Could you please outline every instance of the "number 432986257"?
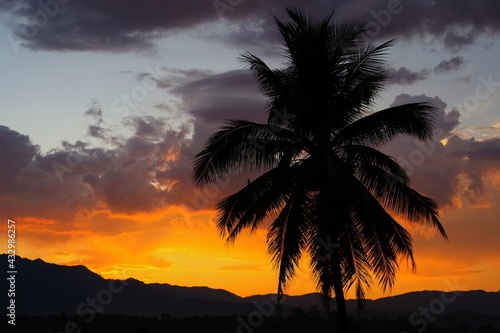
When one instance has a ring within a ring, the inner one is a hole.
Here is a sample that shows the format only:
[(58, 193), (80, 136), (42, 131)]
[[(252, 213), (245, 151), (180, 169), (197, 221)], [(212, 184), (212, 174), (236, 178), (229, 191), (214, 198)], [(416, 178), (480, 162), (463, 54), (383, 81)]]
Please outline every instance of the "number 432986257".
[(10, 261), (12, 255), (12, 259), (15, 260), (15, 246), (16, 230), (15, 221), (9, 219), (8, 222), (8, 248), (9, 259)]

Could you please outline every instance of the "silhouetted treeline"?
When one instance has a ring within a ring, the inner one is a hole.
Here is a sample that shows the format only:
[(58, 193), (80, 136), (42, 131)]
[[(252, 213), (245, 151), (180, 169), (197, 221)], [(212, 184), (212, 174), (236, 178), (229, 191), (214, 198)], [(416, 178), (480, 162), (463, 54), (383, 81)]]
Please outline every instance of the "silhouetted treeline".
[[(174, 318), (167, 314), (157, 317), (133, 316), (108, 314), (96, 316), (91, 322), (87, 323), (78, 316), (72, 317), (64, 315), (34, 316), (17, 316), (15, 328), (4, 320), (0, 325), (0, 332), (33, 333), (165, 333), (233, 333), (272, 333), (335, 332), (338, 324), (335, 314), (331, 314), (330, 318), (326, 318), (316, 311), (305, 313), (299, 309), (295, 309), (292, 315), (287, 318), (267, 318), (262, 316), (248, 317), (235, 316), (219, 317), (204, 317)], [(454, 328), (437, 327), (430, 323), (423, 332), (418, 331), (422, 328), (410, 325), (407, 318), (400, 318), (396, 320), (365, 319), (357, 318), (350, 316), (350, 322), (353, 333), (361, 332), (366, 333), (458, 333), (500, 333), (500, 330), (496, 330), (490, 326), (480, 327), (474, 330), (466, 325), (458, 323)]]

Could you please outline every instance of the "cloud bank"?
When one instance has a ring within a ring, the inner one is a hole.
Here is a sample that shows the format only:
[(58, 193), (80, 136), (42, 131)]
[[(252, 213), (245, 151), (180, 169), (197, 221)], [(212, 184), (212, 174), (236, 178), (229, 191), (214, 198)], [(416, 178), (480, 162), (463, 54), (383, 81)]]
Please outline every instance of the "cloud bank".
[(372, 30), (368, 35), (374, 39), (385, 39), (395, 37), (406, 39), (414, 38), (438, 41), (451, 50), (457, 50), (477, 42), (481, 38), (489, 36), (500, 31), (500, 3), (494, 0), (484, 0), (480, 2), (444, 0), (434, 1), (423, 0), (351, 1), (343, 0), (329, 1), (317, 0), (305, 2), (296, 0), (244, 1), (205, 1), (185, 0), (181, 6), (174, 0), (121, 1), (115, 0), (44, 0), (40, 1), (22, 0), (0, 2), (0, 8), (10, 23), (11, 31), (17, 42), (31, 49), (58, 51), (137, 52), (150, 52), (155, 50), (156, 43), (163, 37), (174, 35), (181, 30), (197, 29), (210, 34), (216, 39), (237, 47), (259, 44), (269, 46), (276, 43), (277, 35), (272, 16), (283, 17), (283, 6), (297, 6), (314, 16), (319, 17), (335, 10), (337, 18), (358, 18), (368, 23)]
[[(123, 125), (129, 129), (129, 137), (118, 136), (111, 128), (105, 126), (102, 110), (96, 104), (85, 113), (95, 121), (88, 126), (88, 137), (104, 143), (97, 147), (88, 142), (62, 143), (59, 148), (46, 154), (41, 154), (39, 149), (27, 136), (5, 126), (0, 127), (1, 180), (4, 185), (0, 190), (1, 208), (15, 215), (39, 215), (45, 218), (72, 220), (75, 216), (105, 210), (113, 214), (129, 214), (158, 211), (169, 205), (177, 205), (196, 210), (213, 208), (217, 200), (241, 188), (252, 175), (232, 175), (211, 187), (199, 190), (194, 188), (192, 176), (193, 156), (201, 150), (208, 137), (227, 119), (248, 119), (259, 122), (265, 121), (265, 100), (259, 95), (254, 81), (247, 71), (230, 71), (222, 74), (205, 73), (192, 78), (190, 72), (184, 72), (186, 79), (172, 87), (164, 88), (180, 97), (180, 107), (189, 117), (189, 121), (176, 130), (169, 128), (167, 119), (161, 116), (136, 115), (123, 118)], [(500, 167), (500, 138), (481, 141), (461, 138), (455, 131), (460, 123), (460, 114), (455, 108), (445, 112), (447, 105), (438, 97), (403, 95), (396, 96), (392, 105), (413, 102), (429, 102), (438, 108), (434, 141), (422, 143), (407, 137), (398, 138), (384, 149), (406, 167), (416, 188), (435, 198), (444, 206), (452, 206), (459, 189), (459, 179), (463, 176), (470, 181), (467, 188), (471, 200), (483, 193), (484, 177)], [(458, 65), (445, 65), (455, 63), (453, 59), (435, 66), (452, 69)]]

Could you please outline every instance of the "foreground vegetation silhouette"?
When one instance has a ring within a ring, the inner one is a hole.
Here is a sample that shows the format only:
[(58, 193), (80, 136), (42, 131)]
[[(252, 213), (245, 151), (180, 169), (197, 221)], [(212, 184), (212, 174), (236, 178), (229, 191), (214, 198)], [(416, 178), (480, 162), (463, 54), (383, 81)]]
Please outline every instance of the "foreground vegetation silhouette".
[(228, 242), (233, 242), (243, 229), (255, 230), (267, 217), (272, 220), (268, 233), (268, 250), (278, 271), (278, 294), (284, 293), (303, 255), (308, 254), (311, 259), (311, 269), (326, 308), (330, 306), (331, 296), (335, 296), (342, 333), (350, 332), (344, 294), (353, 286), (361, 308), (367, 291), (376, 281), (383, 290), (390, 290), (394, 283), (398, 262), (406, 260), (415, 269), (411, 235), (392, 216), (399, 216), (413, 223), (423, 223), (437, 229), (446, 240), (446, 234), (438, 218), (438, 207), (434, 200), (419, 193), (410, 187), (408, 174), (395, 160), (377, 149), (399, 135), (409, 135), (421, 140), (431, 139), (436, 109), (431, 105), (420, 103), (405, 104), (374, 112), (371, 108), (387, 77), (384, 58), (392, 41), (377, 45), (368, 44), (365, 37), (366, 27), (354, 21), (334, 22), (331, 15), (320, 21), (311, 21), (298, 9), (286, 8), (290, 21), (275, 20), (283, 41), (286, 65), (282, 68), (271, 69), (257, 56), (247, 53), (241, 57), (257, 80), (260, 91), (267, 97), (267, 123), (260, 124), (244, 120), (230, 120), (210, 137), (203, 150), (195, 156), (194, 175), (196, 184), (201, 187), (214, 182), (219, 178), (242, 171), (256, 171), (262, 174), (239, 191), (218, 202), (218, 228)]
[[(327, 318), (317, 315), (314, 311), (308, 312), (297, 309), (287, 318), (264, 318), (262, 324), (257, 327), (252, 327), (248, 330), (238, 331), (239, 320), (236, 316), (216, 317), (203, 316), (183, 318), (175, 318), (165, 314), (159, 317), (131, 316), (112, 314), (97, 314), (95, 320), (90, 323), (83, 322), (82, 317), (61, 315), (19, 316), (15, 328), (4, 321), (0, 324), (0, 331), (6, 333), (21, 333), (75, 332), (79, 330), (67, 329), (70, 322), (76, 323), (81, 328), (81, 332), (104, 333), (163, 333), (167, 332), (198, 333), (242, 332), (249, 333), (295, 333), (314, 332), (318, 333), (329, 332), (338, 320), (335, 314)], [(386, 319), (367, 319), (357, 318), (350, 316), (349, 321), (354, 332), (365, 333), (378, 333), (399, 332), (416, 333), (420, 332), (419, 327), (410, 325), (407, 318), (401, 318), (392, 320)], [(465, 324), (457, 323), (450, 327), (441, 326), (430, 322), (424, 333), (500, 333), (500, 330), (495, 330), (492, 326), (482, 325), (472, 328)]]

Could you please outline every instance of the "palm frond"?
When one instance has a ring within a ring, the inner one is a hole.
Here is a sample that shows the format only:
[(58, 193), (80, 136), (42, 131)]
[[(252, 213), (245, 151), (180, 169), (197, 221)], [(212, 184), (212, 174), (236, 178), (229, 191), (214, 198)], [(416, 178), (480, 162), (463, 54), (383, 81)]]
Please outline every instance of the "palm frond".
[(259, 170), (271, 168), (277, 164), (285, 151), (289, 150), (292, 143), (297, 143), (301, 140), (295, 133), (283, 128), (271, 125), (254, 123), (249, 121), (237, 120), (227, 121), (227, 125), (223, 127), (217, 132), (210, 137), (204, 149), (195, 156), (194, 167), (194, 175), (196, 184), (202, 186), (213, 181), (218, 177), (231, 171), (240, 169), (249, 170)]
[(258, 57), (248, 52), (240, 56), (240, 59), (244, 62), (246, 67), (250, 69), (258, 83), (258, 87), (261, 93), (268, 97), (272, 99), (282, 98), (286, 91), (284, 88), (282, 81), (286, 74), (283, 70), (277, 69), (270, 69), (264, 61)]
[(376, 112), (357, 120), (338, 132), (333, 140), (334, 145), (349, 144), (358, 144), (372, 146), (379, 146), (386, 143), (398, 135), (404, 134), (417, 137), (422, 140), (430, 139), (434, 128), (433, 121), (436, 114), (436, 108), (426, 103), (410, 103), (393, 107)]
[(387, 181), (390, 181), (396, 179), (404, 184), (409, 184), (409, 178), (404, 168), (401, 167), (394, 158), (385, 154), (378, 150), (368, 146), (360, 145), (346, 145), (337, 148), (337, 155), (348, 164), (352, 165), (353, 169), (358, 171), (356, 172), (362, 180), (364, 185), (369, 189), (373, 189), (374, 184), (371, 184), (371, 178), (366, 178), (371, 174), (365, 174), (367, 173), (363, 166), (370, 165), (376, 166), (387, 172), (385, 176)]
[(360, 180), (367, 189), (371, 190), (375, 197), (389, 210), (402, 216), (412, 223), (425, 223), (439, 230), (444, 239), (448, 239), (445, 231), (439, 219), (438, 205), (434, 200), (425, 196), (410, 188), (408, 183), (404, 178), (397, 174), (387, 172), (378, 165), (368, 163), (360, 166), (359, 170), (360, 176)]
[(346, 243), (349, 247), (350, 253), (346, 253), (343, 257), (343, 268), (345, 279), (345, 287), (346, 293), (354, 284), (356, 297), (358, 301), (358, 314), (365, 306), (366, 292), (371, 289), (372, 281), (373, 283), (370, 273), (370, 264), (362, 242), (359, 236), (351, 231), (347, 242)]
[(342, 98), (340, 99), (341, 107), (346, 111), (342, 113), (338, 113), (336, 122), (339, 126), (336, 128), (341, 128), (359, 118), (367, 112), (370, 106), (383, 88), (383, 84), (387, 77), (384, 59), (388, 48), (392, 46), (392, 41), (387, 42), (379, 45), (370, 45), (367, 47), (359, 48), (356, 53), (350, 55), (350, 59), (346, 63), (346, 72), (343, 79), (343, 84), (340, 88)]
[(398, 257), (411, 261), (413, 266), (414, 262), (412, 250), (412, 242), (411, 237), (392, 217), (381, 205), (379, 202), (357, 177), (347, 169), (343, 167), (344, 163), (334, 157), (331, 159), (337, 166), (335, 169), (337, 174), (335, 178), (337, 186), (344, 189), (342, 195), (346, 197), (344, 199), (352, 208), (352, 216), (351, 220), (355, 225), (362, 243), (368, 260), (376, 278), (383, 290), (391, 289), (394, 282), (395, 274), (398, 268)]
[(227, 242), (233, 242), (243, 229), (248, 228), (252, 231), (256, 229), (260, 223), (268, 216), (272, 215), (281, 210), (293, 190), (294, 186), (293, 178), (295, 175), (295, 169), (300, 166), (291, 166), (284, 164), (280, 164), (279, 166), (270, 170), (249, 183), (241, 190), (221, 200), (217, 205), (218, 217), (218, 229), (221, 235), (225, 237)]
[(298, 265), (300, 259), (306, 247), (307, 241), (307, 231), (306, 227), (311, 214), (309, 209), (312, 199), (310, 194), (299, 186), (288, 199), (286, 204), (271, 225), (267, 238), (268, 244), (268, 252), (272, 257), (272, 261), (275, 267), (278, 271), (278, 295), (282, 295), (286, 288), (288, 283), (293, 277), (295, 273), (295, 269)]

